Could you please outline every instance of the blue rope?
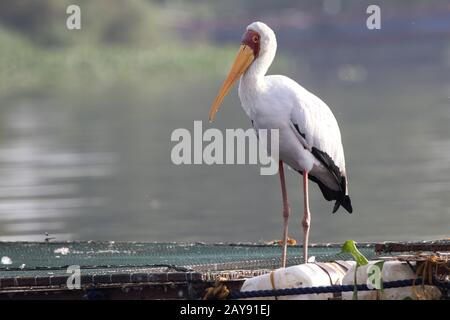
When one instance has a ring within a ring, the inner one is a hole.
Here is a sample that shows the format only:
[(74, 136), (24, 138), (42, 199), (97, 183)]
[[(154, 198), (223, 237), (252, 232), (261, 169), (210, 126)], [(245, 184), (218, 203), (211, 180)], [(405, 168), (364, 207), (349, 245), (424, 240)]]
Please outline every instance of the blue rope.
[[(355, 285), (335, 285), (331, 286), (327, 286), (292, 288), (288, 289), (266, 290), (251, 291), (241, 292), (243, 291), (235, 292), (231, 292), (228, 297), (228, 299), (256, 298), (276, 296), (285, 296), (292, 295), (313, 294), (334, 293), (345, 292), (350, 292), (354, 290)], [(407, 287), (412, 286), (414, 282), (413, 278), (408, 280), (398, 280), (383, 283), (383, 289)], [(368, 291), (372, 290), (365, 284), (360, 284), (356, 286), (358, 291)], [(450, 283), (441, 283), (437, 286), (444, 288), (450, 288)], [(423, 279), (419, 278), (415, 280), (415, 284), (421, 284), (422, 280)]]

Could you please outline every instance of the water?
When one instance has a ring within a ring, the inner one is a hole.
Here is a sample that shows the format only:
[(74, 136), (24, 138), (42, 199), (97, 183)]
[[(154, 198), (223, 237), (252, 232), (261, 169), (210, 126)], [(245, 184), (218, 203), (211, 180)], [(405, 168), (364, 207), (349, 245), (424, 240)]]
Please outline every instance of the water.
[[(147, 96), (122, 93), (114, 97), (38, 97), (18, 98), (1, 101), (0, 116), (0, 240), (44, 240), (46, 231), (58, 240), (192, 241), (254, 241), (279, 239), (281, 235), (281, 200), (278, 176), (260, 176), (258, 166), (175, 166), (170, 162), (171, 132), (177, 128), (193, 129), (193, 120), (203, 120), (206, 129), (209, 106), (222, 80), (199, 76), (202, 81), (182, 83), (168, 94)], [(362, 241), (429, 239), (448, 237), (450, 222), (450, 66), (447, 47), (438, 39), (420, 42), (372, 44), (334, 47), (336, 51), (312, 49), (307, 53), (303, 51), (285, 52), (295, 67), (287, 71), (289, 75), (320, 96), (331, 106), (340, 124), (345, 148), (351, 193), (355, 211), (351, 216), (341, 209), (335, 216), (331, 214), (332, 204), (324, 200), (316, 186), (311, 184), (312, 242), (340, 241), (351, 239)], [(226, 100), (214, 126), (221, 128), (248, 128), (250, 123), (241, 109), (235, 89)], [(299, 175), (288, 171), (288, 192), (293, 210), (290, 225), (290, 236), (299, 239), (302, 202)]]

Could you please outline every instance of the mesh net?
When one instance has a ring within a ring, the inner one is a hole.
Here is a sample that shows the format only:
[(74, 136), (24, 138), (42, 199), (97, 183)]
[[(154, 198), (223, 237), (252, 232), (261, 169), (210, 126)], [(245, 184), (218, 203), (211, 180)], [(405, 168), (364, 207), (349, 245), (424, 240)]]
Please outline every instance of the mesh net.
[[(274, 269), (280, 266), (281, 247), (277, 245), (235, 244), (213, 244), (147, 243), (87, 242), (11, 243), (5, 242), (0, 244), (0, 258), (4, 261), (0, 265), (0, 277), (65, 275), (68, 266), (73, 265), (80, 266), (84, 274), (128, 273), (141, 271), (150, 272), (185, 271), (212, 272), (230, 270), (245, 270)], [(340, 253), (341, 245), (317, 245), (310, 247), (309, 252), (310, 256), (315, 256), (316, 261), (351, 260), (351, 255)], [(302, 249), (298, 246), (290, 246), (288, 250), (288, 266), (302, 263)], [(376, 256), (374, 246), (370, 244), (358, 244), (359, 249), (369, 260)]]

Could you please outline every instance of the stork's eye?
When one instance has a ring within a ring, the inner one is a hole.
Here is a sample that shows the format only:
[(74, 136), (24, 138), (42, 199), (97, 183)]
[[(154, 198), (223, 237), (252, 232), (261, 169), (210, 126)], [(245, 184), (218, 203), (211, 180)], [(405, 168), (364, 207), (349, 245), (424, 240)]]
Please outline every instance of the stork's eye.
[(259, 41), (259, 37), (256, 35), (255, 34), (252, 38), (252, 40), (254, 43), (258, 43)]

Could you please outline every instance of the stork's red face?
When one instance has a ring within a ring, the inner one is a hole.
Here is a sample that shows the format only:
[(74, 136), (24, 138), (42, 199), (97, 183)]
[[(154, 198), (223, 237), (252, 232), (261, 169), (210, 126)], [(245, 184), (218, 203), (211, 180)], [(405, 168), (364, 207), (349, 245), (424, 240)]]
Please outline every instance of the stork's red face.
[(251, 30), (247, 30), (244, 34), (241, 41), (241, 45), (237, 55), (229, 73), (211, 107), (209, 115), (209, 120), (213, 121), (218, 110), (224, 98), (229, 91), (233, 85), (240, 77), (249, 67), (252, 63), (258, 56), (260, 51), (260, 35), (258, 32)]
[(243, 35), (241, 42), (242, 45), (245, 45), (249, 47), (253, 50), (254, 56), (256, 58), (258, 57), (260, 49), (260, 36), (258, 32), (251, 30), (247, 30)]

